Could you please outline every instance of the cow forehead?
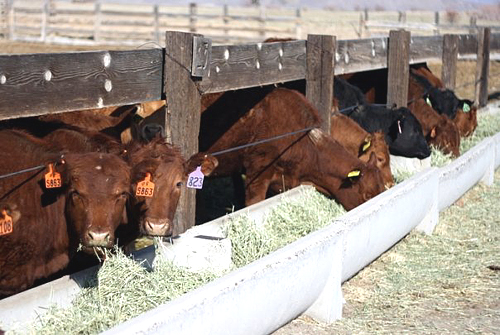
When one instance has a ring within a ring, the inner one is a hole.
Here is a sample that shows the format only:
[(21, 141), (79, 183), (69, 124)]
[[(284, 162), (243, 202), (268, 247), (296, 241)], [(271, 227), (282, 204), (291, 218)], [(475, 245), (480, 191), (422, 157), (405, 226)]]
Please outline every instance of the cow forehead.
[(109, 186), (122, 184), (125, 185), (130, 182), (130, 172), (127, 164), (120, 158), (114, 155), (109, 154), (93, 153), (94, 154), (70, 156), (66, 157), (67, 170), (71, 181), (77, 186), (91, 185), (92, 186), (103, 184)]

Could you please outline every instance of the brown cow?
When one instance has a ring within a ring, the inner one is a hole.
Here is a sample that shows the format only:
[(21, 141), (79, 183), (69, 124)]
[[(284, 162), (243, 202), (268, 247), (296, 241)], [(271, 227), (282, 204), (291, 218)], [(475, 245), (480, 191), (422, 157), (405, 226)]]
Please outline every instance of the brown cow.
[(46, 189), (44, 181), (45, 168), (0, 179), (0, 207), (12, 212), (14, 220), (13, 232), (0, 236), (0, 295), (4, 296), (13, 294), (29, 288), (36, 279), (46, 277), (64, 268), (75, 253), (80, 243), (84, 248), (101, 247), (111, 247), (114, 241), (114, 231), (121, 221), (130, 187), (130, 173), (127, 165), (119, 156), (103, 153), (71, 153), (64, 155), (64, 165), (58, 151), (52, 150), (46, 141), (35, 138), (21, 131), (3, 130), (0, 134), (0, 149), (6, 157), (0, 165), (0, 175), (21, 170), (25, 168), (59, 162), (55, 169), (61, 176), (61, 187)]
[(420, 83), (420, 89), (412, 88), (416, 91), (409, 90), (409, 99), (413, 99), (417, 97), (423, 97), (438, 113), (443, 114), (450, 118), (456, 124), (461, 136), (467, 136), (471, 135), (477, 126), (477, 107), (469, 100), (461, 100), (457, 98), (453, 91), (445, 88), (441, 80), (435, 76), (425, 64), (411, 66), (411, 77)]
[[(318, 129), (320, 119), (318, 113), (302, 94), (294, 90), (278, 88), (273, 90), (248, 110), (242, 110), (251, 91), (243, 90), (227, 92), (202, 114), (202, 124), (200, 136), (200, 147), (208, 146), (211, 153), (306, 128), (311, 130), (265, 143), (218, 155), (219, 165), (214, 172), (214, 176), (226, 176), (246, 170), (245, 202), (248, 206), (264, 199), (271, 183), (284, 184), (292, 187), (305, 182), (311, 183), (328, 195), (334, 197), (347, 209), (353, 208), (382, 192), (384, 188), (380, 170), (374, 165), (375, 157), (367, 164), (348, 152), (341, 144)], [(227, 120), (229, 116), (235, 121), (225, 129), (214, 129), (221, 126), (210, 122), (217, 119)], [(221, 135), (212, 143), (206, 143), (209, 139), (213, 139), (217, 134)]]
[(340, 113), (334, 113), (331, 118), (331, 136), (345, 147), (347, 151), (356, 156), (365, 163), (369, 161), (372, 151), (375, 155), (376, 159), (376, 166), (380, 169), (385, 187), (389, 188), (393, 186), (394, 182), (390, 166), (390, 157), (389, 150), (384, 138), (385, 135), (381, 132), (376, 132), (372, 134), (368, 133), (353, 120), (346, 116)]
[(418, 120), (422, 126), (422, 130), (429, 145), (433, 145), (446, 154), (450, 154), (457, 158), (460, 154), (460, 134), (456, 124), (444, 115), (437, 113), (426, 101), (422, 96), (423, 94), (423, 89), (417, 80), (412, 76), (409, 77), (409, 91), (413, 96), (409, 103), (408, 107)]
[[(197, 166), (201, 166), (201, 170), (204, 175), (208, 175), (214, 170), (218, 163), (216, 159), (210, 155), (202, 153), (195, 154), (186, 162), (177, 148), (165, 142), (163, 138), (157, 137), (147, 144), (137, 141), (131, 142), (127, 149), (127, 158), (132, 169), (132, 185), (131, 212), (134, 219), (139, 221), (140, 229), (143, 234), (154, 236), (171, 236), (174, 230), (173, 221), (180, 195), (181, 189), (185, 184), (189, 173), (193, 172)], [(148, 173), (149, 179), (154, 185), (152, 196), (135, 196), (136, 189), (139, 182), (144, 180)]]

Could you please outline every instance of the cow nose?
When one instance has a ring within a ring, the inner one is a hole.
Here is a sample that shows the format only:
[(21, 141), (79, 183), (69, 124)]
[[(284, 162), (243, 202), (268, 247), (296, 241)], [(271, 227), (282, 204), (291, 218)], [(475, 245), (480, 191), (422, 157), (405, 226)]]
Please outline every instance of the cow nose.
[(89, 240), (89, 246), (95, 246), (106, 247), (109, 245), (110, 241), (110, 234), (106, 232), (100, 232), (90, 231), (88, 232)]
[(171, 224), (170, 220), (156, 220), (146, 219), (145, 224), (145, 231), (147, 235), (154, 236), (168, 236), (172, 233), (170, 231), (171, 225)]

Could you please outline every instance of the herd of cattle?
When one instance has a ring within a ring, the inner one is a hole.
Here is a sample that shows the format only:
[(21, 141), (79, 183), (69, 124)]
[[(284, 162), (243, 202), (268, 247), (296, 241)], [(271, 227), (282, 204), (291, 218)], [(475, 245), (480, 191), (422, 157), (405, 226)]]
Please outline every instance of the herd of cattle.
[[(33, 286), (36, 280), (49, 277), (66, 268), (79, 250), (92, 254), (96, 247), (110, 248), (116, 243), (123, 246), (140, 236), (170, 236), (173, 231), (173, 219), (182, 188), (186, 186), (187, 176), (199, 166), (205, 176), (244, 176), (245, 205), (262, 201), (271, 192), (280, 192), (303, 183), (313, 184), (320, 192), (335, 199), (349, 210), (377, 195), (394, 184), (390, 166), (390, 154), (421, 158), (430, 156), (430, 144), (455, 156), (459, 155), (460, 136), (469, 136), (477, 126), (476, 109), (471, 101), (458, 99), (425, 65), (411, 66), (408, 109), (384, 106), (387, 89), (387, 69), (335, 77), (330, 136), (320, 129), (321, 119), (316, 109), (304, 96), (305, 81), (286, 83), (281, 87), (270, 86), (203, 95), (202, 99), (201, 124), (199, 139), (200, 152), (187, 159), (181, 156), (179, 149), (165, 142), (163, 126), (154, 122), (155, 111), (166, 107), (156, 103), (48, 115), (0, 122), (0, 150), (4, 157), (0, 166), (0, 298), (12, 295)], [(225, 150), (256, 142), (237, 150)]]

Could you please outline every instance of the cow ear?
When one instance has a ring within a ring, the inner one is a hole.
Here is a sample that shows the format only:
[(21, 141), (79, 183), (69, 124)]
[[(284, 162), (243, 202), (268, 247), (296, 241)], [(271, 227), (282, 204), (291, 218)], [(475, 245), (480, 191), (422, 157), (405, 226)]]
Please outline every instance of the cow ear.
[(431, 130), (430, 134), (430, 138), (435, 138), (436, 136), (436, 127), (433, 127)]
[(186, 175), (192, 172), (199, 166), (201, 166), (201, 170), (204, 175), (208, 176), (217, 168), (218, 164), (218, 160), (213, 156), (209, 154), (205, 153), (197, 153), (190, 157), (186, 164)]

